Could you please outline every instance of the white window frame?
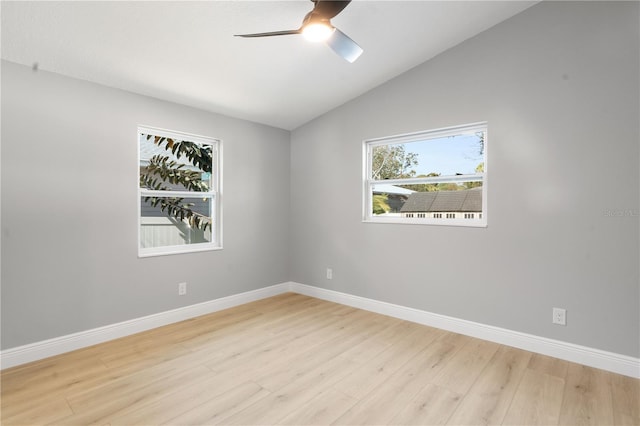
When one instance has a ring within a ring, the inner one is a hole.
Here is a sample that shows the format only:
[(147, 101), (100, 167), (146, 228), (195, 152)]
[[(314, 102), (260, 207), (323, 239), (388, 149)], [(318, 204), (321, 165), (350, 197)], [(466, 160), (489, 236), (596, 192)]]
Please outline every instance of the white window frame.
[[(138, 126), (136, 135), (137, 141), (138, 157), (136, 179), (137, 190), (138, 228), (138, 236), (137, 240), (138, 248), (138, 257), (146, 257), (218, 250), (223, 249), (222, 237), (222, 140), (211, 137), (170, 130), (147, 126)], [(140, 134), (147, 134), (184, 141), (189, 141), (212, 146), (212, 165), (211, 188), (208, 192), (185, 191), (152, 190), (140, 188), (139, 181), (139, 168), (141, 160)], [(141, 247), (141, 235), (142, 217), (141, 198), (147, 196), (171, 196), (187, 198), (211, 198), (210, 209), (210, 215), (212, 219), (211, 236), (211, 242), (206, 243), (186, 244), (147, 248)]]
[[(363, 212), (362, 221), (366, 223), (419, 224), (426, 225), (476, 227), (487, 227), (488, 206), (487, 201), (488, 181), (487, 177), (488, 165), (488, 122), (483, 122), (469, 124), (418, 132), (365, 140), (363, 144)], [(478, 132), (484, 132), (484, 147), (483, 152), (484, 172), (464, 175), (395, 179), (376, 180), (372, 178), (373, 147), (380, 146), (421, 141)], [(413, 215), (409, 217), (388, 217), (372, 214), (373, 207), (372, 186), (378, 184), (398, 185), (461, 182), (473, 182), (482, 181), (482, 212), (478, 214), (479, 220), (463, 219), (463, 215), (454, 219), (444, 219), (444, 213), (440, 219), (435, 217), (417, 218)]]

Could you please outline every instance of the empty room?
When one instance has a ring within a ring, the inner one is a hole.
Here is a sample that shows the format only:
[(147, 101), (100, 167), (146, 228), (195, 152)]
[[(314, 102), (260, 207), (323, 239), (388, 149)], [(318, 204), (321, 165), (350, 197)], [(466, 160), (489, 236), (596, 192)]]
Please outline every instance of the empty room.
[(1, 1), (0, 170), (1, 174), (0, 392), (2, 425), (557, 425), (640, 425), (640, 1), (241, 1)]

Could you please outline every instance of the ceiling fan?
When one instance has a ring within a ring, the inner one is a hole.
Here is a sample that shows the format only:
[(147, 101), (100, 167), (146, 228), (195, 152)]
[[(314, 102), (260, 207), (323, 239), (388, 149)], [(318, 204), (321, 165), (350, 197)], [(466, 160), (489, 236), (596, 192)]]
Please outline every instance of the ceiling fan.
[(346, 60), (352, 63), (362, 54), (363, 49), (349, 37), (338, 29), (331, 25), (330, 20), (341, 12), (352, 0), (339, 1), (337, 0), (311, 0), (314, 4), (314, 9), (304, 17), (301, 27), (298, 29), (260, 33), (248, 34), (240, 34), (235, 36), (248, 38), (301, 34), (311, 41), (324, 41), (333, 51)]

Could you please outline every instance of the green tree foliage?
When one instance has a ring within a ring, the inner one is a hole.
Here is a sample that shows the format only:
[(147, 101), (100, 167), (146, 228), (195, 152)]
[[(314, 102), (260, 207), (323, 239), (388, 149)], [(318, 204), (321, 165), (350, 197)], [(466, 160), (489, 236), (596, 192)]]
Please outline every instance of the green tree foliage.
[[(416, 172), (414, 169), (418, 164), (417, 153), (405, 152), (405, 146), (401, 144), (396, 145), (375, 146), (373, 150), (372, 169), (372, 178), (377, 180), (392, 179), (398, 179), (416, 177), (435, 177), (440, 176), (440, 173), (433, 172), (416, 176)], [(462, 184), (450, 182), (452, 183), (431, 183), (417, 184), (397, 185), (397, 186), (419, 192), (448, 191), (454, 191), (474, 188), (482, 186), (482, 182), (466, 182)], [(484, 132), (476, 133), (479, 144), (478, 153), (483, 156), (485, 144), (485, 136)], [(484, 173), (484, 162), (480, 162), (475, 169), (476, 173)], [(387, 199), (379, 201), (384, 203), (388, 208)], [(374, 214), (378, 214), (376, 208), (374, 204)], [(380, 209), (381, 213), (389, 210)], [(374, 203), (375, 205), (376, 200), (374, 195)]]
[[(179, 141), (169, 138), (150, 135), (146, 135), (147, 141), (154, 137), (154, 144), (159, 146), (170, 152), (178, 159), (184, 156), (192, 164), (200, 169), (199, 171), (191, 170), (185, 164), (171, 160), (169, 156), (155, 155), (149, 160), (149, 165), (140, 171), (140, 187), (152, 190), (186, 190), (196, 192), (204, 192), (209, 190), (208, 182), (201, 179), (202, 172), (212, 173), (212, 148), (208, 145), (203, 146), (189, 141)], [(211, 218), (193, 210), (194, 203), (185, 203), (183, 198), (175, 197), (145, 197), (144, 201), (153, 207), (158, 207), (169, 216), (182, 221), (186, 220), (192, 228), (204, 230), (211, 229)]]
[(212, 150), (210, 145), (201, 145), (188, 141), (177, 141), (173, 139), (158, 136), (146, 135), (147, 140), (154, 138), (154, 144), (155, 144), (161, 147), (164, 145), (165, 150), (169, 151), (179, 159), (183, 156), (189, 159), (192, 164), (204, 172), (212, 173)]
[[(427, 183), (425, 184), (417, 184), (399, 185), (397, 186), (418, 192), (432, 192), (440, 190), (438, 183)], [(422, 174), (415, 177), (437, 177), (441, 174), (432, 172), (426, 175)]]
[(208, 183), (201, 180), (201, 172), (187, 169), (185, 164), (179, 163), (171, 159), (167, 156), (154, 155), (149, 161), (150, 163), (145, 173), (141, 173), (140, 178), (141, 186), (148, 189), (159, 190), (171, 190), (166, 184), (172, 184), (179, 187), (180, 190), (186, 189), (186, 190), (199, 192), (208, 191)]
[(379, 180), (386, 179), (407, 178), (415, 176), (416, 172), (412, 168), (418, 165), (417, 153), (406, 153), (403, 145), (386, 145), (384, 146), (378, 146), (373, 149), (372, 170), (372, 178)]
[(383, 214), (389, 212), (391, 209), (388, 203), (388, 194), (377, 194), (373, 196), (372, 202), (373, 206), (373, 214)]
[[(462, 189), (469, 189), (473, 188), (480, 187), (482, 186), (482, 182), (476, 182), (478, 181), (474, 182), (465, 182), (464, 184), (464, 188)], [(483, 173), (484, 171), (484, 162), (481, 162), (475, 169), (476, 174), (477, 173)]]

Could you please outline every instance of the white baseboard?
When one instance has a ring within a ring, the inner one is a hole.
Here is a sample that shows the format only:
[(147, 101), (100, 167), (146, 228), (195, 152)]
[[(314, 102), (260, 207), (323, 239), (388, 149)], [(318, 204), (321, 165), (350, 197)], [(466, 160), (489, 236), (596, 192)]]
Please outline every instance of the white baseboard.
[(592, 348), (496, 327), (428, 312), (339, 292), (292, 282), (289, 286), (290, 291), (397, 318), (498, 343), (608, 371), (640, 379), (640, 359)]
[(4, 369), (60, 354), (166, 325), (262, 299), (290, 291), (288, 282), (267, 287), (179, 308), (114, 324), (42, 341), (6, 350), (0, 352), (0, 369)]
[(455, 318), (416, 309), (293, 282), (287, 282), (268, 287), (184, 307), (127, 321), (13, 348), (0, 352), (0, 369), (8, 368), (82, 348), (225, 309), (284, 293), (289, 291), (389, 316), (534, 352), (640, 379), (640, 359), (587, 347)]

